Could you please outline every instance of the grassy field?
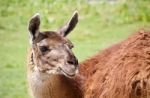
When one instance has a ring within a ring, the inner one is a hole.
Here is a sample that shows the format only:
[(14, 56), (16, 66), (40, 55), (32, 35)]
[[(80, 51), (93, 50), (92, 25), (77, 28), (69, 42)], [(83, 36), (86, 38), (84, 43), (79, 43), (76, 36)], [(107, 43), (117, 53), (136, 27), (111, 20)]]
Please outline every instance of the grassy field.
[(131, 34), (138, 30), (143, 28), (147, 29), (150, 25), (150, 6), (149, 8), (150, 2), (147, 0), (131, 0), (131, 2), (127, 2), (130, 0), (126, 0), (126, 2), (121, 2), (110, 3), (103, 0), (95, 4), (91, 4), (84, 0), (25, 0), (0, 0), (0, 47), (0, 98), (30, 98), (27, 90), (26, 75), (26, 59), (27, 51), (29, 47), (28, 34), (27, 25), (28, 27), (28, 22), (31, 16), (35, 13), (39, 12), (41, 15), (42, 24), (41, 25), (41, 30), (56, 30), (68, 21), (75, 9), (79, 11), (79, 22), (77, 26), (73, 32), (68, 36), (75, 45), (74, 51), (79, 60), (82, 61), (91, 56), (95, 54), (99, 51), (105, 48), (126, 38)]

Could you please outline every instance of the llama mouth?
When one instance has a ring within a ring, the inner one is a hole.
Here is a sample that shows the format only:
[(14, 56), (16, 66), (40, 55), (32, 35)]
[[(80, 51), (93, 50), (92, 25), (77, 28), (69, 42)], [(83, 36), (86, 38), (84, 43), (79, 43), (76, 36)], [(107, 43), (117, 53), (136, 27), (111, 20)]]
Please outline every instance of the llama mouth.
[(69, 74), (69, 72), (67, 72), (63, 69), (59, 67), (60, 71), (65, 75), (68, 77), (72, 77), (71, 78), (75, 76), (76, 74), (77, 73)]

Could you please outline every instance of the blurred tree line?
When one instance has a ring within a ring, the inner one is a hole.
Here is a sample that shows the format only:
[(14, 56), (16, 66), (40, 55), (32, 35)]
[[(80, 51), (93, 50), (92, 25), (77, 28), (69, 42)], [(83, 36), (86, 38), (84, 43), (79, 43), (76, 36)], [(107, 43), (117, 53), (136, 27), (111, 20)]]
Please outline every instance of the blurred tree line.
[[(96, 16), (96, 15), (100, 17), (100, 21), (105, 24), (107, 25), (118, 24), (124, 24), (136, 22), (143, 22), (145, 23), (150, 22), (150, 0), (87, 0), (89, 3), (90, 7), (87, 7), (85, 11), (89, 11), (92, 10), (94, 15)], [(93, 2), (95, 3), (92, 3)]]

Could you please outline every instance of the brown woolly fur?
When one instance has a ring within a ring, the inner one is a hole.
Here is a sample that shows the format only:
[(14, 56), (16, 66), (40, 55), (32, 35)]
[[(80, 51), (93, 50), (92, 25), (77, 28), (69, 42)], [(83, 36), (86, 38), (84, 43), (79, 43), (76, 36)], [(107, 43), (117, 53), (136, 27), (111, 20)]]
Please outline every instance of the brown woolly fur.
[(150, 98), (150, 32), (140, 31), (132, 36), (126, 40), (107, 49), (101, 52), (95, 56), (90, 59), (87, 60), (80, 64), (81, 68), (80, 69), (80, 74), (82, 74), (86, 79), (84, 85), (84, 98)]

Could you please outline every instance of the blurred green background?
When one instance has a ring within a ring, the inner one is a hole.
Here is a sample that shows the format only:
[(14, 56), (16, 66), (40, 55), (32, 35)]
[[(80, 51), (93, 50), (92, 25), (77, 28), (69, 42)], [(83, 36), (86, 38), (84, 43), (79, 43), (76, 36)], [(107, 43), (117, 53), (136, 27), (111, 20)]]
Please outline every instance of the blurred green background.
[(28, 48), (30, 47), (28, 39), (28, 32), (27, 28), (29, 19), (37, 12), (41, 14), (41, 18), (42, 22), (41, 26), (41, 30), (56, 30), (60, 27), (67, 22), (72, 15), (75, 10), (78, 10), (79, 14), (79, 22), (77, 26), (73, 32), (68, 36), (75, 45), (74, 51), (79, 60), (82, 61), (91, 56), (95, 54), (99, 51), (105, 48), (126, 38), (131, 34), (141, 29), (148, 29), (150, 25), (150, 0), (0, 0), (0, 98), (30, 98), (27, 90), (26, 73), (26, 57)]

